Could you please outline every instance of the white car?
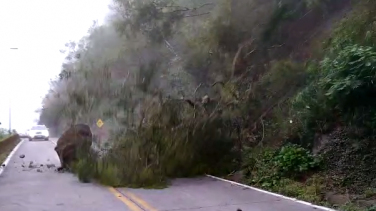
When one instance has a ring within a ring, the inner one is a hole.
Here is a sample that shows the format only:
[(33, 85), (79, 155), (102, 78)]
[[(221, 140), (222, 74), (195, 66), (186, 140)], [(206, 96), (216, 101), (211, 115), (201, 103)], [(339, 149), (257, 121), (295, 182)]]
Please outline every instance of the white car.
[(49, 135), (48, 128), (44, 125), (35, 125), (37, 126), (33, 126), (30, 130), (27, 131), (28, 138), (29, 136), (29, 141), (32, 141), (34, 139), (40, 139), (49, 140)]

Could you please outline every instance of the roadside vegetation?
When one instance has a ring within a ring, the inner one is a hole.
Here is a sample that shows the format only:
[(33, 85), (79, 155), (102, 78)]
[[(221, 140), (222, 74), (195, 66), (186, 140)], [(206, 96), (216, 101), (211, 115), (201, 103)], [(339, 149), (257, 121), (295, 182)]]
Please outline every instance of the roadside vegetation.
[(0, 131), (0, 165), (3, 164), (3, 163), (10, 153), (14, 148), (20, 141), (20, 137), (16, 134), (9, 135), (9, 132), (6, 130), (1, 128)]
[[(44, 99), (39, 120), (59, 136), (70, 124), (83, 123), (92, 126), (97, 152), (83, 155), (73, 170), (82, 181), (96, 180), (107, 185), (139, 187), (163, 187), (172, 178), (211, 174), (222, 176), (268, 190), (315, 203), (347, 210), (376, 210), (376, 145), (374, 141), (376, 120), (375, 100), (376, 36), (375, 20), (376, 2), (365, 0), (355, 2), (348, 0), (284, 0), (280, 1), (242, 0), (138, 0), (114, 0), (107, 23), (103, 25), (94, 24), (80, 41), (68, 43), (64, 52), (67, 56), (59, 76)], [(105, 123), (100, 129), (96, 125), (98, 118)]]
[(0, 140), (2, 140), (7, 137), (9, 136), (9, 132), (5, 129), (4, 128), (0, 128)]

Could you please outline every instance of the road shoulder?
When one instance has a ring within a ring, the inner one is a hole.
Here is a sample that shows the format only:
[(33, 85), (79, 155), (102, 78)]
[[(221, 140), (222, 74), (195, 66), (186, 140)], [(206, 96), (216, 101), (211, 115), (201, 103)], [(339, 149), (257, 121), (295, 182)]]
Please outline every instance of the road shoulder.
[(244, 211), (249, 210), (254, 210), (273, 211), (277, 210), (284, 211), (298, 211), (329, 210), (312, 206), (307, 203), (301, 203), (279, 195), (270, 193), (265, 191), (260, 191), (253, 188), (243, 186), (224, 181), (206, 176), (197, 178), (174, 179), (169, 187), (165, 189), (143, 189), (121, 188), (116, 189), (146, 210), (156, 211), (159, 210), (185, 210), (222, 211), (235, 210), (239, 209)]
[[(7, 167), (11, 159), (22, 144), (23, 144), (24, 140), (25, 139), (17, 138), (19, 139), (12, 141), (11, 139), (10, 143), (5, 144), (1, 147), (0, 148), (0, 164), (1, 162), (0, 171), (0, 175), (2, 174)], [(1, 140), (4, 141), (9, 141), (7, 140)]]

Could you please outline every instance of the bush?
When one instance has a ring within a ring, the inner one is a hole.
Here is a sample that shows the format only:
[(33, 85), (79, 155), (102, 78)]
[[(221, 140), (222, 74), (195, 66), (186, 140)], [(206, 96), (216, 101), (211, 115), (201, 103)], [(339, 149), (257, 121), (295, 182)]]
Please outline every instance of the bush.
[(374, 205), (366, 209), (366, 211), (376, 211), (376, 205)]
[(184, 101), (167, 100), (159, 104), (154, 105), (152, 110), (146, 112), (143, 120), (133, 128), (129, 127), (127, 133), (119, 133), (111, 138), (115, 139), (114, 145), (103, 157), (96, 160), (82, 157), (76, 166), (76, 171), (79, 177), (83, 181), (87, 181), (87, 177), (95, 179), (102, 183), (109, 185), (118, 186), (148, 187), (165, 184), (168, 178), (173, 177), (186, 177), (206, 174), (224, 174), (228, 173), (235, 168), (236, 162), (234, 162), (235, 152), (233, 151), (234, 141), (231, 131), (224, 118), (219, 115), (206, 116), (206, 113), (197, 114), (200, 118), (195, 117), (194, 113), (198, 113), (202, 110), (192, 108)]
[(320, 163), (320, 159), (315, 157), (307, 150), (303, 148), (296, 145), (288, 144), (283, 146), (276, 156), (275, 156), (273, 160), (278, 168), (278, 174), (284, 177), (288, 177), (293, 178), (301, 175), (307, 172), (315, 169), (319, 167)]
[(348, 111), (353, 111), (358, 108), (366, 106), (366, 107), (375, 105), (376, 101), (374, 98), (375, 88), (374, 82), (375, 78), (376, 52), (370, 47), (366, 47), (355, 45), (345, 47), (339, 54), (338, 57), (332, 60), (326, 57), (322, 63), (322, 70), (325, 77), (320, 81), (320, 85), (325, 92), (327, 99), (327, 104), (334, 108), (345, 112)]
[(356, 7), (348, 17), (344, 18), (336, 28), (332, 34), (331, 38), (325, 43), (324, 47), (326, 47), (326, 53), (331, 56), (335, 56), (345, 47), (351, 45), (358, 44), (366, 46), (370, 46), (375, 47), (376, 39), (376, 28), (374, 22), (374, 16), (376, 9), (376, 3), (373, 1), (359, 1), (358, 3), (353, 5)]
[(269, 188), (275, 186), (279, 183), (280, 179), (277, 173), (277, 167), (273, 161), (276, 151), (271, 149), (262, 149), (259, 152), (256, 148), (255, 150), (247, 150), (244, 157), (243, 170), (245, 175), (247, 179), (247, 183), (248, 183), (260, 186), (264, 188)]
[(371, 120), (367, 117), (374, 117), (368, 114), (373, 109), (376, 104), (376, 87), (374, 84), (375, 79), (376, 53), (373, 48), (355, 45), (350, 45), (343, 48), (335, 58), (326, 58), (321, 62), (320, 71), (320, 79), (310, 85), (297, 95), (293, 101), (293, 106), (296, 114), (302, 122), (302, 132), (311, 135), (316, 131), (325, 132), (334, 124), (345, 122), (349, 123), (354, 121), (358, 124), (365, 124)]
[(278, 150), (266, 149), (262, 149), (261, 152), (249, 151), (245, 156), (245, 175), (249, 178), (248, 183), (255, 184), (265, 188), (271, 188), (278, 185), (282, 180), (283, 178), (298, 179), (308, 173), (318, 169), (321, 164), (321, 159), (312, 155), (309, 151), (297, 145), (287, 144)]
[(97, 154), (92, 150), (88, 151), (84, 150), (81, 150), (85, 148), (77, 147), (76, 151), (76, 155), (79, 161), (72, 163), (72, 171), (76, 174), (77, 174), (78, 178), (81, 182), (88, 183), (92, 179), (92, 175), (94, 175), (97, 171), (96, 165), (97, 163)]
[(287, 196), (314, 203), (317, 204), (321, 204), (323, 196), (322, 193), (325, 188), (325, 183), (324, 180), (326, 179), (318, 175), (313, 175), (313, 176), (303, 183), (298, 181), (296, 181), (289, 179), (282, 179), (277, 186), (271, 188), (271, 191)]

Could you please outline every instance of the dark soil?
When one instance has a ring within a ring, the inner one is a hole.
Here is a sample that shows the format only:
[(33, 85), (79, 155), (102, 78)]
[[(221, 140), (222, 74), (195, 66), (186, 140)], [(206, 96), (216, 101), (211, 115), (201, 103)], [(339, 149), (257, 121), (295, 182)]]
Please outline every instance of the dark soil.
[(346, 189), (349, 193), (356, 194), (363, 194), (364, 190), (371, 188), (376, 188), (376, 142), (371, 137), (365, 138), (358, 137), (351, 132), (355, 129), (342, 128), (344, 129), (338, 129), (325, 137), (326, 141), (322, 141), (318, 154), (320, 154), (324, 157), (328, 179), (331, 178), (333, 187)]

